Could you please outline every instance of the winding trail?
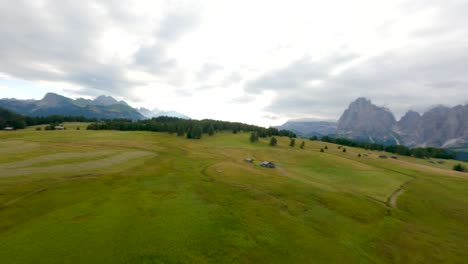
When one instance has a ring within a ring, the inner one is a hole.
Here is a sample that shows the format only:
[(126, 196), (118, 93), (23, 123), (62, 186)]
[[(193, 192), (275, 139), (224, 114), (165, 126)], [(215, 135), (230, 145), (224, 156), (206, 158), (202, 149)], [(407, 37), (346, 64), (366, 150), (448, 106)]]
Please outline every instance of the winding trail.
[(398, 197), (405, 192), (405, 189), (406, 185), (407, 185), (415, 179), (411, 179), (403, 184), (390, 195), (385, 203), (388, 207), (397, 209), (398, 208), (397, 205)]
[(397, 191), (392, 194), (388, 199), (387, 204), (392, 208), (397, 208), (397, 200), (400, 195), (405, 191), (403, 188), (398, 188)]

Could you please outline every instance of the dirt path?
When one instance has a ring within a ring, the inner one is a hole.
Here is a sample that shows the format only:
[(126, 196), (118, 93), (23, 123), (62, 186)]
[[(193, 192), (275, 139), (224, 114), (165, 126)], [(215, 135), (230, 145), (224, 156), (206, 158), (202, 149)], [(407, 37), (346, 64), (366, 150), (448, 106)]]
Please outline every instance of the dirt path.
[(397, 208), (397, 202), (398, 198), (405, 190), (401, 188), (400, 189), (396, 189), (398, 190), (392, 194), (388, 199), (387, 204), (392, 208)]
[(415, 179), (411, 179), (403, 184), (397, 189), (387, 198), (386, 205), (391, 208), (398, 208), (397, 205), (398, 197), (405, 192), (405, 188), (408, 184), (414, 180)]

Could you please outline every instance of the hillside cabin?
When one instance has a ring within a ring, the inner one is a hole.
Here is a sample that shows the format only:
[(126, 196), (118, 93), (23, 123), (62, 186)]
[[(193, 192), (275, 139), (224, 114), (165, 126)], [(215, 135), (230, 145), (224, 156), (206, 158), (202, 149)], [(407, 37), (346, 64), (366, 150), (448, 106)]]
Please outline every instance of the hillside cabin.
[(63, 130), (66, 128), (64, 126), (58, 125), (60, 126), (55, 126), (54, 129), (57, 130)]
[(244, 161), (249, 163), (253, 163), (254, 159), (252, 158), (245, 158)]
[(10, 126), (6, 127), (3, 129), (6, 131), (13, 131), (16, 129), (13, 127), (8, 127)]
[(398, 159), (398, 157), (396, 156), (391, 156), (392, 159)]
[(379, 158), (383, 159), (387, 159), (387, 156), (385, 155), (379, 155)]
[(271, 162), (267, 161), (263, 161), (260, 165), (260, 166), (268, 168), (275, 168), (275, 164)]

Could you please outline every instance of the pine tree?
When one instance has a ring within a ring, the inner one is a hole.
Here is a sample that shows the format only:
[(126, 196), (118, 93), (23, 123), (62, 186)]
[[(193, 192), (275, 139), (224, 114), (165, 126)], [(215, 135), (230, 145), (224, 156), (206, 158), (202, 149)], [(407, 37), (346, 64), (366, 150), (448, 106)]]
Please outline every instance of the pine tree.
[(320, 152), (324, 152), (324, 149), (322, 148), (321, 147)]
[(274, 137), (272, 137), (270, 141), (270, 146), (276, 146), (277, 144), (277, 139)]
[(180, 124), (177, 128), (177, 136), (184, 136), (185, 132), (184, 131), (184, 127), (181, 125)]
[(190, 127), (187, 131), (186, 138), (188, 139), (192, 139), (193, 138), (192, 133), (192, 128)]
[(212, 124), (211, 123), (208, 129), (208, 135), (210, 136), (214, 135), (214, 132), (215, 134), (214, 128)]
[(303, 140), (300, 146), (301, 149), (304, 149), (305, 145), (305, 143)]
[(341, 151), (346, 152), (346, 148), (342, 148), (344, 149)]
[(290, 139), (290, 144), (289, 145), (290, 147), (294, 147), (295, 145), (295, 139), (293, 138)]
[(252, 132), (250, 136), (250, 142), (257, 142), (258, 140), (258, 136), (256, 132)]
[(191, 135), (193, 139), (200, 139), (202, 137), (203, 129), (200, 125), (195, 125), (192, 130), (192, 131)]

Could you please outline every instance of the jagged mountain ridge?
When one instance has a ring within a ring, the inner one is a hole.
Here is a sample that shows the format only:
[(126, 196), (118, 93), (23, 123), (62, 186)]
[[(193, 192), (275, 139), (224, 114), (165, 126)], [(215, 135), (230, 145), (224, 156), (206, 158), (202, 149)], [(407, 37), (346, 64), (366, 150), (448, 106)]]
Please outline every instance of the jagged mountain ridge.
[(459, 105), (452, 108), (441, 106), (435, 107), (421, 115), (414, 111), (409, 111), (397, 122), (390, 110), (372, 104), (370, 100), (363, 98), (358, 98), (346, 109), (338, 122), (337, 135), (344, 137), (359, 140), (390, 144), (400, 144), (413, 147), (417, 146), (434, 147), (454, 147), (468, 145), (468, 104), (464, 105)]
[(138, 112), (147, 118), (151, 118), (155, 117), (164, 116), (175, 117), (185, 119), (192, 119), (186, 115), (183, 114), (175, 111), (162, 111), (156, 108), (152, 110), (151, 110), (144, 108), (140, 108), (139, 107)]
[(398, 144), (397, 140), (394, 135), (392, 128), (397, 122), (394, 116), (389, 109), (372, 104), (370, 100), (361, 97), (352, 102), (339, 119), (337, 129), (337, 134), (344, 137), (354, 139), (366, 141), (393, 144)]
[(163, 116), (167, 116), (190, 119), (190, 117), (174, 111), (162, 111), (158, 109), (150, 110), (143, 108), (136, 109), (131, 107), (124, 100), (118, 101), (111, 96), (101, 95), (93, 100), (83, 98), (73, 99), (54, 93), (47, 93), (42, 100), (37, 100), (0, 99), (0, 106), (11, 111), (24, 115), (31, 116), (67, 115), (70, 116), (82, 116), (90, 118), (109, 119), (122, 118), (135, 120)]
[(338, 122), (328, 122), (304, 120), (291, 120), (276, 128), (292, 130), (301, 136), (307, 137), (315, 135), (332, 135), (362, 141), (372, 142), (390, 145), (397, 144), (405, 145), (411, 147), (440, 147), (447, 148), (464, 147), (468, 146), (468, 104), (453, 107), (437, 106), (422, 114), (409, 110), (398, 122), (389, 109), (375, 105), (369, 100), (365, 98), (357, 98), (355, 101), (351, 102), (349, 106), (343, 113)]

